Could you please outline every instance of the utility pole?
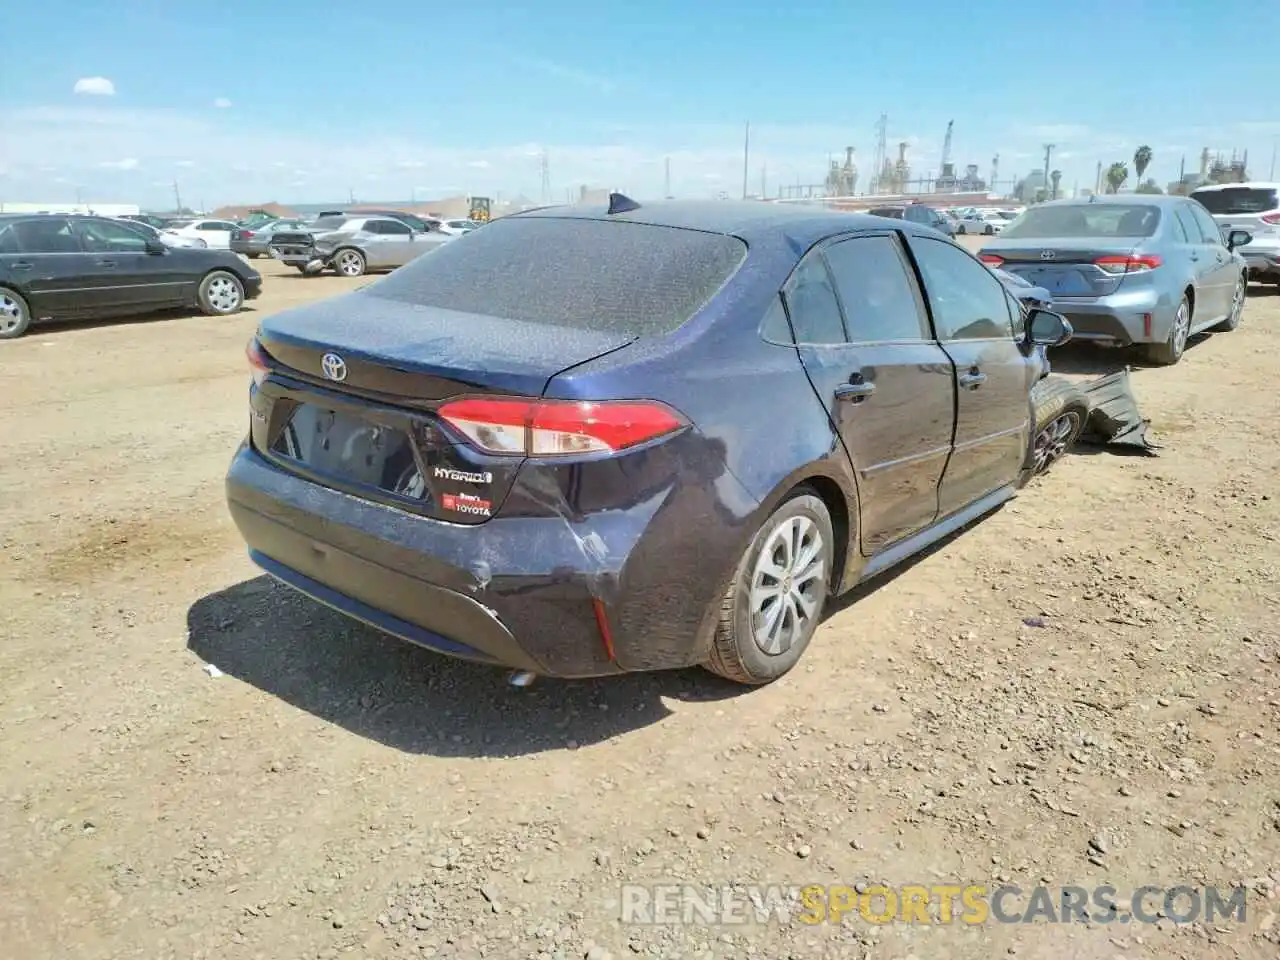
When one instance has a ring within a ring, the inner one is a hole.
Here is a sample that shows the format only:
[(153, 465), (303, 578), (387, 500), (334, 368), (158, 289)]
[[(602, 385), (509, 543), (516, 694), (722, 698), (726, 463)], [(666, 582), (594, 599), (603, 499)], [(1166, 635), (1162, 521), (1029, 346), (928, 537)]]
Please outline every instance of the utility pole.
[(748, 120), (745, 125), (744, 137), (743, 180), (742, 199), (747, 199), (748, 193), (749, 161), (750, 139), (750, 125)]
[(544, 148), (541, 153), (540, 161), (542, 202), (548, 205), (551, 201), (551, 183), (548, 151)]
[(767, 197), (767, 164), (762, 164), (761, 168), (760, 195), (760, 199), (763, 200)]
[(1273, 141), (1273, 147), (1270, 164), (1270, 170), (1268, 179), (1274, 181), (1275, 177), (1277, 153), (1277, 141)]
[(1050, 172), (1052, 152), (1055, 150), (1055, 144), (1044, 144), (1045, 155), (1044, 164), (1044, 186), (1045, 196), (1049, 198), (1050, 192)]
[(175, 201), (175, 212), (181, 214), (183, 210), (178, 184), (175, 178), (173, 186)]
[(670, 158), (668, 155), (664, 162), (664, 197), (669, 200), (673, 198), (671, 190), (671, 169)]

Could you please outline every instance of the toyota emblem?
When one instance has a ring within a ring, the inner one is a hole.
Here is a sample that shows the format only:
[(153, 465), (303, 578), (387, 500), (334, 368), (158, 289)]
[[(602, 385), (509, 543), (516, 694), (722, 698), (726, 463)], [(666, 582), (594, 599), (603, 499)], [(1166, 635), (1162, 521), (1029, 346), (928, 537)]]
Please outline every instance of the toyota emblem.
[(334, 353), (325, 353), (321, 359), (321, 369), (324, 376), (328, 379), (338, 382), (344, 381), (347, 376), (347, 366), (344, 360), (338, 355)]
[(1056, 259), (1056, 252), (1052, 250), (1043, 250), (1040, 255), (1040, 259), (1043, 261), (1047, 261)]

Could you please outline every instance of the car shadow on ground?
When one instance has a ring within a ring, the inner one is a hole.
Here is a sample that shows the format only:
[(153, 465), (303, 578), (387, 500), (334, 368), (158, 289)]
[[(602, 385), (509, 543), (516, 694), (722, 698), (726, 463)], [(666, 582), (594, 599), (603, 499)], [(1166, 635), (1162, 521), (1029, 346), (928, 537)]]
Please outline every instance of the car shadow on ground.
[(174, 308), (140, 314), (91, 319), (58, 320), (42, 321), (31, 326), (27, 332), (27, 337), (36, 337), (59, 334), (74, 331), (156, 323), (183, 320), (212, 319), (232, 319), (242, 314), (250, 314), (257, 311), (253, 303), (247, 303), (235, 314), (224, 317), (213, 317), (196, 308)]
[(1072, 343), (1050, 351), (1049, 357), (1052, 373), (1075, 375), (1105, 376), (1139, 363), (1136, 352), (1127, 349), (1103, 347), (1085, 343)]
[[(443, 657), (348, 618), (262, 575), (201, 598), (188, 611), (188, 648), (220, 670), (329, 723), (403, 752), (453, 757), (514, 756), (589, 745), (662, 721), (672, 713), (665, 701), (709, 702), (750, 694), (754, 688), (732, 683), (700, 669), (630, 674), (594, 680), (540, 679), (524, 690), (509, 687), (505, 670)], [(966, 527), (828, 604), (822, 620), (829, 620), (953, 541)]]
[(205, 662), (300, 709), (358, 735), (408, 753), (468, 757), (521, 755), (590, 745), (658, 722), (672, 714), (664, 699), (692, 702), (726, 699), (750, 690), (697, 669), (637, 674), (594, 680), (567, 681), (542, 678), (526, 689), (514, 689), (507, 684), (507, 671), (441, 656), (368, 627), (262, 576), (201, 598), (188, 611), (188, 647)]

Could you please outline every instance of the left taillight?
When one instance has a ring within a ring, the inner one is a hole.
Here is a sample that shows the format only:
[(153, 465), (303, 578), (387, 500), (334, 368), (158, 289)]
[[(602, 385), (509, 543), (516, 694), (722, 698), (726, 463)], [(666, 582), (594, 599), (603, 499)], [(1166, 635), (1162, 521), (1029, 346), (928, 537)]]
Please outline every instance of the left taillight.
[(669, 407), (654, 401), (627, 400), (594, 402), (511, 398), (465, 398), (443, 404), (437, 412), (443, 420), (466, 437), (470, 443), (485, 453), (510, 456), (553, 457), (621, 452), (677, 432), (689, 425), (685, 419)]
[(269, 357), (255, 336), (249, 342), (246, 348), (246, 358), (250, 368), (253, 384), (257, 387), (261, 387), (271, 370)]
[(1132, 256), (1104, 256), (1095, 260), (1094, 264), (1108, 274), (1117, 275), (1144, 272), (1156, 269), (1162, 265), (1162, 258), (1156, 255), (1134, 255)]

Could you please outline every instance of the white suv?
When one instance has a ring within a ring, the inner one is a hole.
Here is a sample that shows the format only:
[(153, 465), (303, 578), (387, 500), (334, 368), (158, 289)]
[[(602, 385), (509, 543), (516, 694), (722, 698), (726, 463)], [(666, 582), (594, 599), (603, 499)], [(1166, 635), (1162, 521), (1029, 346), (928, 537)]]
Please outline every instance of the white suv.
[(1265, 283), (1280, 284), (1280, 184), (1273, 182), (1251, 182), (1203, 186), (1192, 192), (1191, 198), (1201, 203), (1215, 219), (1225, 234), (1233, 229), (1248, 231), (1253, 238), (1250, 244), (1236, 249), (1247, 261), (1250, 281)]

